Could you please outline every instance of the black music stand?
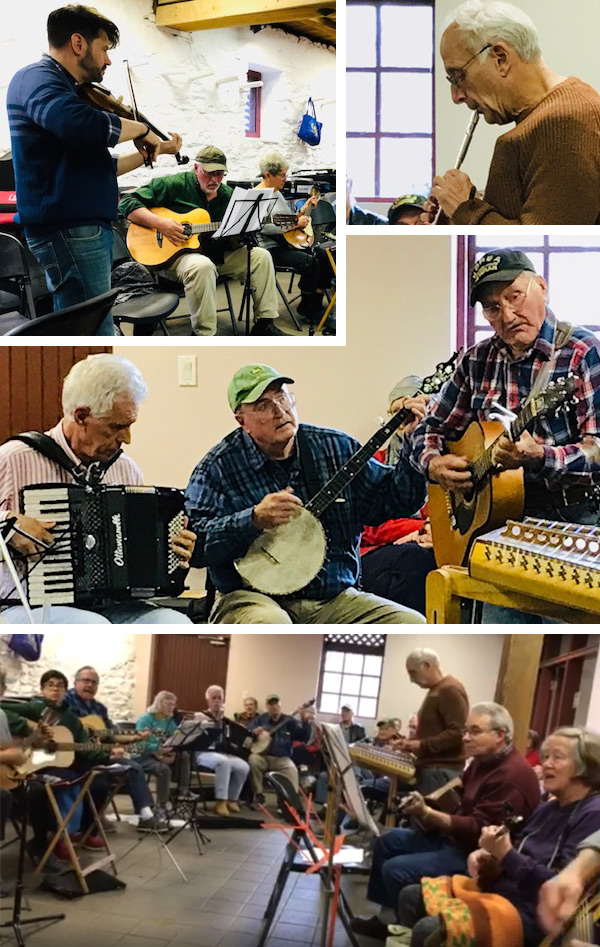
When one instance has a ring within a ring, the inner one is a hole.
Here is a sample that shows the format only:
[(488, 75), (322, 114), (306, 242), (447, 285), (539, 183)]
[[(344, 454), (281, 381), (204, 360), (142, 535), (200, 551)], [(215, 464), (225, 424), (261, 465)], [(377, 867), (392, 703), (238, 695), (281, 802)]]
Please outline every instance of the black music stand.
[[(252, 248), (255, 244), (255, 235), (262, 229), (265, 219), (271, 212), (278, 198), (263, 193), (257, 194), (256, 197), (241, 197), (237, 187), (229, 204), (224, 218), (219, 229), (219, 238), (223, 239), (231, 236), (238, 236), (247, 249), (247, 266), (243, 297), (246, 309), (246, 334), (250, 335), (251, 266), (251, 254)], [(270, 206), (265, 210), (267, 201), (271, 202)], [(249, 193), (240, 188), (240, 192)]]
[(0, 923), (0, 929), (9, 927), (13, 929), (13, 933), (18, 947), (25, 947), (25, 942), (20, 928), (25, 925), (53, 922), (65, 919), (65, 913), (25, 919), (21, 918), (24, 884), (23, 880), (24, 872), (26, 849), (27, 823), (29, 810), (29, 784), (26, 780), (19, 791), (23, 799), (23, 805), (21, 813), (21, 820), (18, 824), (19, 850), (17, 872), (17, 878), (12, 908), (12, 917), (10, 921)]
[[(192, 760), (196, 753), (206, 749), (208, 744), (212, 742), (213, 737), (209, 730), (215, 729), (205, 721), (197, 722), (189, 721), (182, 724), (176, 732), (163, 743), (163, 749), (171, 749), (177, 754), (186, 753), (190, 755), (190, 774), (192, 770)], [(202, 845), (210, 844), (211, 839), (201, 831), (196, 811), (201, 799), (199, 795), (191, 794), (182, 799), (180, 791), (179, 782), (175, 799), (175, 810), (184, 816), (183, 824), (169, 833), (167, 837), (161, 840), (168, 852), (168, 845), (187, 828), (191, 829), (194, 835), (199, 855), (203, 855)]]

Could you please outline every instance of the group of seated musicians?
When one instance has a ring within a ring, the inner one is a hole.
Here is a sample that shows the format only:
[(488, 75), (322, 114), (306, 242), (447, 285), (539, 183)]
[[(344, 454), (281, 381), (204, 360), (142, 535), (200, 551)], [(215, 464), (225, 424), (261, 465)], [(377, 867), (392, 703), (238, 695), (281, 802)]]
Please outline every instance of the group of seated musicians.
[[(151, 166), (160, 154), (178, 155), (183, 138), (175, 132), (164, 142), (144, 122), (120, 116), (111, 106), (110, 93), (105, 99), (97, 86), (111, 62), (108, 52), (119, 44), (120, 34), (116, 24), (91, 7), (72, 5), (51, 11), (47, 25), (49, 52), (40, 61), (20, 69), (10, 82), (7, 101), (19, 214), (29, 248), (45, 270), (55, 310), (81, 303), (110, 289), (113, 252), (112, 228), (117, 219), (118, 192), (116, 176), (139, 168), (144, 161)], [(227, 168), (223, 150), (211, 145), (198, 150), (193, 170), (155, 179), (122, 198), (120, 210), (129, 220), (162, 233), (175, 254), (185, 240), (179, 220), (159, 217), (150, 208), (164, 207), (178, 215), (202, 208), (213, 222), (222, 220), (233, 190), (223, 183)], [(202, 241), (202, 252), (187, 253), (175, 260), (167, 273), (184, 285), (194, 335), (213, 335), (217, 332), (216, 276), (245, 277), (246, 250), (226, 239)], [(259, 246), (251, 252), (251, 284), (254, 303), (254, 335), (285, 335), (274, 324), (278, 316), (278, 301), (272, 257)], [(331, 277), (318, 250), (312, 264), (298, 253), (292, 265), (303, 273), (306, 285), (301, 310), (313, 323), (319, 312), (318, 293), (329, 285)], [(137, 150), (114, 159), (109, 148), (131, 140)], [(305, 225), (285, 204), (285, 214), (291, 219), (278, 232)], [(113, 319), (109, 313), (97, 334), (114, 335)], [(316, 283), (304, 271), (315, 267)]]
[[(216, 591), (211, 623), (423, 623), (425, 578), (433, 564), (430, 543), (437, 554), (435, 527), (430, 534), (426, 520), (417, 525), (416, 547), (403, 550), (393, 539), (394, 555), (376, 549), (363, 555), (365, 575), (375, 572), (372, 587), (360, 583), (360, 541), (366, 527), (422, 516), (429, 484), (434, 484), (457, 503), (465, 496), (478, 498), (488, 479), (475, 482), (476, 456), (466, 457), (450, 449), (472, 424), (511, 414), (525, 417), (529, 399), (540, 399), (547, 388), (566, 379), (574, 388), (570, 411), (536, 412), (517, 441), (504, 433), (492, 445), (488, 476), (501, 478), (504, 471), (523, 470), (525, 515), (569, 523), (598, 525), (600, 348), (596, 337), (588, 330), (559, 321), (547, 305), (547, 285), (525, 253), (510, 248), (484, 253), (471, 272), (471, 302), (480, 304), (494, 334), (467, 351), (435, 399), (422, 394), (393, 401), (409, 413), (403, 436), (385, 456), (386, 464), (371, 457), (343, 491), (344, 502), (327, 503), (319, 516), (327, 537), (326, 556), (320, 554), (311, 580), (293, 584), (294, 569), (311, 563), (312, 543), (299, 546), (290, 538), (280, 552), (293, 591), (282, 597), (268, 592), (274, 566), (262, 556), (250, 582), (241, 578), (240, 563), (253, 556), (253, 544), (263, 534), (285, 524), (291, 537), (305, 505), (360, 450), (359, 442), (339, 431), (299, 422), (292, 378), (271, 366), (251, 363), (236, 371), (226, 390), (236, 428), (202, 458), (192, 473), (185, 493), (189, 526), (178, 535), (176, 548), (182, 567), (206, 568)], [(86, 470), (96, 465), (105, 483), (142, 483), (140, 469), (121, 451), (147, 389), (138, 369), (123, 358), (99, 354), (75, 365), (65, 382), (63, 419), (48, 434)], [(0, 446), (0, 493), (9, 509), (0, 510), (0, 520), (12, 513), (29, 534), (51, 544), (53, 525), (22, 517), (18, 510), (19, 491), (31, 482), (31, 469), (37, 472), (37, 482), (69, 482), (69, 475), (57, 464), (16, 440)], [(175, 612), (132, 602), (89, 611), (56, 606), (63, 620), (114, 621), (172, 621)], [(370, 569), (369, 556), (390, 558), (394, 570), (415, 570), (420, 609), (406, 603), (407, 584), (390, 580), (382, 590), (383, 569)], [(40, 551), (31, 542), (16, 535), (10, 545), (28, 556)], [(23, 610), (16, 604), (2, 612), (6, 621), (23, 621)], [(2, 600), (14, 585), (2, 565)], [(114, 401), (97, 393), (109, 378)], [(99, 424), (103, 441), (96, 440)]]

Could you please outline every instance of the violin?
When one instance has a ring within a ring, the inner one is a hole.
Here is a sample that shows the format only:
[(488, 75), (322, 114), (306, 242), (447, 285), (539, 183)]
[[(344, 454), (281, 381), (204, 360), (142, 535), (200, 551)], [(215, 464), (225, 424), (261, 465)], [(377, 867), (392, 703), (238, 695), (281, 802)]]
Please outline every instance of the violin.
[[(148, 126), (149, 130), (165, 142), (170, 141), (169, 137), (162, 132), (155, 126), (141, 113), (124, 103), (122, 97), (117, 98), (106, 88), (96, 83), (82, 83), (77, 88), (79, 96), (91, 106), (100, 110), (111, 112), (125, 119), (142, 122)], [(189, 157), (178, 152), (174, 156), (178, 164), (185, 164), (189, 163)], [(146, 156), (143, 163), (148, 167), (152, 166), (150, 157)]]

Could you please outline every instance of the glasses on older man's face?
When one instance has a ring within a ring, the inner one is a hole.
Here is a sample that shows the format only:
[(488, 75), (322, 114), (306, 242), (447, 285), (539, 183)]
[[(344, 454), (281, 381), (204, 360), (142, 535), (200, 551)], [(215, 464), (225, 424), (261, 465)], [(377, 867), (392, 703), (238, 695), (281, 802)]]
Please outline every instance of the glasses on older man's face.
[(249, 406), (253, 412), (262, 417), (274, 417), (277, 412), (285, 413), (293, 409), (296, 403), (295, 394), (281, 392), (272, 398), (263, 398)]
[(525, 290), (516, 289), (508, 290), (495, 302), (490, 302), (487, 304), (482, 304), (482, 310), (485, 317), (488, 321), (492, 322), (498, 319), (503, 313), (505, 308), (513, 312), (517, 313), (521, 312), (528, 296), (533, 280), (531, 276)]
[(492, 44), (488, 44), (474, 55), (465, 63), (460, 67), (452, 70), (452, 75), (446, 75), (447, 80), (454, 88), (460, 88), (466, 77), (466, 70), (473, 61), (486, 50), (490, 48)]

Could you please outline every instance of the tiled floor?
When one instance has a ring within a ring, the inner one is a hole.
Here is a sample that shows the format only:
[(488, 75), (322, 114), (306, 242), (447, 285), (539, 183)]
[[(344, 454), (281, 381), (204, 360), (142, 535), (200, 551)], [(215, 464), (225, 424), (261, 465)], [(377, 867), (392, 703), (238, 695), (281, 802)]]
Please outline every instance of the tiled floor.
[[(143, 841), (131, 851), (140, 836), (131, 825), (122, 823), (110, 838), (113, 849), (118, 855), (119, 877), (128, 884), (126, 890), (92, 895), (70, 902), (36, 890), (29, 898), (22, 919), (41, 914), (65, 912), (66, 919), (43, 928), (23, 928), (26, 947), (167, 947), (256, 947), (266, 906), (280, 864), (285, 840), (277, 830), (205, 829), (212, 840), (200, 858), (192, 834), (186, 830), (173, 842), (172, 851), (189, 881), (184, 883), (154, 836), (142, 836)], [(266, 947), (303, 947), (320, 944), (319, 908), (321, 899), (319, 878), (292, 873)], [(364, 878), (346, 879), (345, 888), (356, 911), (363, 912)], [(2, 853), (2, 875), (7, 880), (12, 879), (17, 853), (15, 844)], [(342, 928), (336, 931), (334, 947), (347, 947), (348, 941)], [(3, 929), (0, 944), (9, 946), (16, 943), (12, 934)], [(2, 921), (10, 918), (10, 901), (2, 900)]]

